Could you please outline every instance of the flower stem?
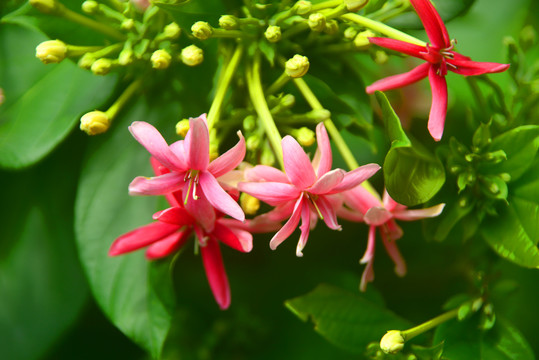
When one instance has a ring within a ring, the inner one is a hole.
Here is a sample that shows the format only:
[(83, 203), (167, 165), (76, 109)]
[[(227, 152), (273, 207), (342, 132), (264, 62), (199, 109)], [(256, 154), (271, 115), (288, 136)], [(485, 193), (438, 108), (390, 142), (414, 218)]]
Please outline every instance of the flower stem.
[(228, 88), (230, 84), (232, 78), (235, 72), (240, 61), (243, 53), (243, 47), (240, 43), (236, 48), (233, 55), (229, 62), (225, 65), (225, 69), (222, 73), (217, 86), (217, 90), (213, 101), (208, 114), (207, 121), (208, 125), (208, 129), (211, 130), (219, 120), (223, 102)]
[(330, 0), (326, 1), (315, 4), (312, 5), (312, 12), (316, 12), (327, 8), (333, 8), (338, 6), (342, 4), (344, 2), (341, 0)]
[(260, 70), (261, 60), (260, 53), (258, 50), (254, 56), (253, 64), (247, 68), (246, 77), (250, 98), (257, 113), (274, 152), (277, 156), (281, 167), (284, 167), (281, 143), (281, 135), (280, 135), (265, 99), (260, 76)]
[(459, 308), (454, 308), (456, 309), (451, 310), (432, 319), (427, 321), (424, 323), (407, 330), (400, 332), (405, 341), (407, 341), (418, 335), (419, 335), (448, 321), (456, 317), (458, 313)]
[(113, 103), (109, 109), (105, 112), (111, 120), (115, 118), (118, 113), (125, 105), (135, 93), (141, 86), (143, 82), (142, 76), (132, 82), (124, 91), (117, 100)]
[(400, 31), (386, 25), (380, 22), (376, 21), (370, 19), (354, 13), (350, 13), (339, 16), (343, 19), (351, 21), (355, 23), (366, 27), (377, 32), (395, 39), (414, 44), (422, 46), (426, 46), (426, 43), (418, 39)]
[(100, 50), (104, 48), (103, 46), (85, 46), (67, 45), (67, 56), (72, 57), (78, 57), (83, 55), (89, 52), (94, 52)]
[(266, 90), (265, 94), (267, 95), (265, 96), (271, 95), (278, 91), (290, 80), (290, 76), (287, 75), (286, 72), (283, 72), (276, 81), (269, 86)]

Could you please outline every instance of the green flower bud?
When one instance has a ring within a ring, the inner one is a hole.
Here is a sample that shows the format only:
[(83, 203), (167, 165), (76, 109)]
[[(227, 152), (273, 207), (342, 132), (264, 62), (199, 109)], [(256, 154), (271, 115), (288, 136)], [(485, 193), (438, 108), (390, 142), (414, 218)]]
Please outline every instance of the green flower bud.
[(160, 70), (168, 68), (171, 62), (171, 56), (167, 51), (163, 49), (159, 49), (154, 52), (151, 56), (152, 67), (155, 69), (160, 69)]
[(131, 64), (134, 60), (134, 54), (132, 50), (133, 49), (127, 48), (121, 51), (118, 57), (118, 63), (123, 66), (126, 66)]
[(309, 15), (308, 22), (309, 27), (314, 31), (321, 32), (326, 28), (326, 16), (321, 13), (313, 13)]
[(391, 330), (386, 333), (383, 337), (380, 342), (380, 347), (384, 353), (389, 354), (395, 354), (399, 352), (403, 349), (405, 341), (400, 331), (396, 330)]
[(288, 60), (285, 65), (285, 71), (287, 75), (293, 78), (298, 78), (304, 76), (307, 72), (309, 68), (310, 63), (307, 57), (297, 54), (294, 57)]
[(213, 30), (209, 23), (202, 21), (198, 21), (191, 27), (192, 35), (201, 40), (205, 40), (211, 37)]
[(354, 39), (354, 46), (358, 48), (363, 48), (370, 45), (370, 43), (368, 39), (370, 37), (374, 37), (375, 35), (372, 31), (368, 30), (358, 33), (358, 34)]
[(385, 64), (388, 60), (389, 57), (388, 56), (386, 52), (382, 50), (377, 50), (376, 52), (375, 50), (375, 55), (374, 60), (377, 64), (381, 65)]
[(367, 4), (368, 0), (344, 0), (344, 2), (349, 12), (357, 12)]
[(281, 38), (281, 29), (279, 26), (269, 25), (264, 34), (267, 40), (272, 43), (278, 42)]
[(350, 40), (354, 40), (358, 33), (358, 31), (356, 28), (352, 27), (349, 27), (344, 30), (343, 35), (346, 39)]
[(334, 35), (338, 33), (339, 31), (339, 26), (337, 21), (332, 19), (327, 21), (326, 22), (326, 27), (324, 31), (326, 33), (329, 35)]
[(36, 48), (36, 57), (41, 60), (45, 64), (56, 63), (60, 63), (66, 57), (67, 51), (67, 45), (63, 42), (59, 40), (51, 40), (40, 43)]
[(81, 120), (80, 129), (85, 132), (89, 135), (95, 135), (100, 134), (105, 132), (109, 129), (111, 122), (108, 116), (105, 112), (99, 111), (92, 111), (82, 116)]
[(245, 117), (243, 121), (243, 129), (247, 132), (249, 132), (255, 129), (256, 125), (256, 118), (252, 115), (248, 115), (250, 116)]
[(230, 15), (224, 15), (219, 18), (219, 26), (224, 29), (227, 30), (235, 30), (239, 28), (239, 22), (237, 17)]
[(95, 61), (91, 66), (91, 71), (96, 75), (107, 75), (110, 71), (112, 67), (113, 63), (111, 59), (104, 58), (100, 58)]
[(241, 207), (247, 215), (252, 215), (256, 214), (260, 207), (260, 201), (256, 198), (246, 193), (242, 193), (240, 196), (240, 205)]
[(49, 14), (54, 12), (58, 9), (59, 5), (56, 0), (30, 0), (29, 2), (31, 6), (35, 8), (39, 11), (43, 13)]
[(321, 122), (326, 120), (330, 118), (331, 117), (331, 113), (329, 110), (325, 109), (316, 109), (309, 112), (309, 118), (312, 119), (317, 122)]
[(185, 137), (190, 127), (189, 123), (189, 119), (182, 119), (176, 124), (175, 129), (177, 134), (183, 137)]
[(84, 12), (88, 14), (95, 14), (99, 12), (99, 5), (96, 1), (90, 0), (86, 1), (84, 1), (81, 6), (83, 12)]
[(523, 50), (525, 51), (531, 48), (536, 42), (537, 38), (537, 34), (532, 25), (526, 25), (521, 31), (519, 35), (519, 42)]
[(83, 69), (89, 70), (93, 64), (96, 60), (94, 56), (92, 54), (88, 53), (86, 53), (80, 58), (78, 62), (78, 66)]
[(128, 31), (132, 30), (135, 26), (135, 21), (132, 19), (125, 19), (121, 24), (121, 28), (124, 30)]
[(294, 95), (290, 94), (287, 94), (283, 96), (280, 101), (280, 105), (285, 108), (290, 108), (294, 106), (295, 104), (295, 99)]
[(270, 166), (274, 164), (276, 160), (273, 152), (269, 146), (270, 145), (267, 145), (263, 147), (262, 153), (260, 157), (260, 164)]
[(296, 130), (294, 134), (293, 134), (296, 139), (300, 145), (305, 146), (309, 146), (313, 144), (314, 144), (316, 137), (315, 132), (310, 129), (306, 127), (300, 127), (302, 128)]
[(171, 24), (166, 25), (163, 31), (163, 33), (166, 39), (170, 39), (171, 40), (176, 39), (180, 36), (181, 32), (181, 27), (180, 29), (179, 25), (174, 22), (170, 23)]
[(246, 139), (246, 148), (251, 151), (253, 151), (259, 148), (261, 143), (261, 139), (259, 135), (257, 134), (253, 134)]
[(308, 13), (312, 10), (312, 3), (309, 1), (297, 1), (292, 8), (292, 12), (299, 15), (304, 15)]
[(218, 145), (216, 143), (212, 142), (211, 142), (209, 146), (209, 156), (210, 162), (214, 160), (219, 157)]
[(204, 58), (203, 55), (203, 50), (198, 47), (194, 45), (191, 45), (181, 50), (181, 61), (185, 64), (189, 66), (195, 66), (201, 64)]

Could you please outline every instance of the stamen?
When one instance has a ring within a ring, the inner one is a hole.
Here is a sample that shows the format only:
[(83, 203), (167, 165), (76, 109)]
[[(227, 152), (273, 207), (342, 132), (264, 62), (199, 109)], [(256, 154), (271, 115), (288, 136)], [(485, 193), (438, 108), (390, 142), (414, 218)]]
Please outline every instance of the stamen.
[(197, 183), (195, 179), (193, 187), (193, 192), (192, 194), (193, 200), (197, 200), (198, 198), (198, 196), (196, 194), (196, 185)]
[(304, 193), (314, 206), (320, 219), (323, 220), (324, 220), (324, 218), (322, 214), (315, 201), (315, 197), (317, 196), (313, 196), (308, 193)]
[(193, 179), (189, 178), (189, 183), (188, 187), (187, 192), (185, 195), (184, 205), (186, 205), (188, 200), (190, 191), (191, 189), (192, 184), (192, 180)]

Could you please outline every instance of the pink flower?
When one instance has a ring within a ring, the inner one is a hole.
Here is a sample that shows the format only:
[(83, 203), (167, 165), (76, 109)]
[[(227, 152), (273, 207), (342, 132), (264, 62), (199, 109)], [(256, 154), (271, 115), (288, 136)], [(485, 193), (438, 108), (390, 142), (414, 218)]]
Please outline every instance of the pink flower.
[(376, 229), (378, 229), (385, 248), (395, 264), (395, 271), (397, 275), (402, 276), (406, 274), (406, 265), (396, 245), (395, 241), (402, 237), (403, 231), (398, 225), (395, 220), (411, 221), (425, 218), (438, 216), (442, 211), (446, 204), (441, 204), (431, 207), (422, 209), (410, 210), (405, 206), (398, 203), (393, 200), (385, 190), (382, 202), (378, 196), (373, 194), (360, 185), (353, 189), (339, 195), (347, 207), (341, 207), (337, 212), (338, 216), (353, 221), (362, 221), (369, 225), (368, 242), (366, 251), (359, 263), (367, 265), (363, 273), (360, 285), (360, 290), (365, 291), (368, 282), (374, 281), (374, 273), (373, 266), (375, 250), (375, 235)]
[(190, 118), (190, 128), (184, 140), (180, 140), (169, 146), (158, 131), (151, 125), (145, 122), (134, 122), (129, 128), (135, 139), (145, 147), (163, 166), (170, 170), (170, 172), (152, 178), (140, 177), (135, 178), (129, 186), (129, 194), (134, 195), (162, 195), (181, 190), (183, 197), (183, 203), (189, 208), (202, 194), (214, 208), (242, 222), (245, 218), (243, 211), (236, 201), (225, 191), (216, 178), (224, 175), (234, 169), (244, 158), (246, 149), (244, 137), (238, 131), (239, 142), (231, 149), (210, 163), (209, 158), (209, 136), (205, 114), (197, 118)]
[(332, 158), (330, 143), (325, 127), (321, 122), (316, 128), (318, 148), (312, 162), (296, 140), (290, 136), (283, 137), (282, 143), (284, 166), (286, 173), (271, 167), (259, 165), (245, 171), (245, 176), (250, 182), (238, 183), (239, 190), (249, 194), (275, 207), (271, 212), (261, 216), (264, 220), (279, 221), (290, 218), (270, 241), (270, 246), (273, 250), (293, 233), (301, 220), (301, 233), (296, 252), (297, 256), (303, 256), (302, 251), (308, 239), (309, 232), (315, 225), (318, 218), (322, 219), (329, 228), (336, 230), (341, 228), (337, 222), (335, 210), (327, 195), (336, 194), (355, 187), (378, 171), (381, 167), (376, 164), (365, 165), (347, 173), (340, 169), (331, 170)]
[[(219, 241), (241, 252), (250, 252), (252, 248), (252, 234), (246, 230), (249, 225), (237, 220), (223, 218), (223, 214), (216, 212), (203, 193), (199, 194), (196, 204), (188, 208), (183, 207), (181, 192), (167, 193), (166, 198), (172, 207), (156, 213), (152, 216), (156, 222), (140, 227), (121, 236), (115, 240), (109, 251), (110, 256), (120, 255), (146, 247), (146, 257), (150, 260), (161, 258), (173, 254), (183, 247), (191, 235), (195, 234), (197, 242), (195, 246), (199, 246), (208, 282), (216, 300), (221, 309), (225, 309), (229, 307), (231, 299), (230, 289), (219, 246)], [(152, 164), (157, 175), (163, 175), (169, 173), (168, 169), (152, 157)]]
[(438, 142), (442, 137), (447, 109), (447, 86), (445, 78), (448, 70), (466, 76), (503, 72), (508, 68), (510, 64), (505, 64), (486, 62), (476, 62), (452, 50), (456, 41), (450, 41), (446, 28), (437, 11), (429, 0), (410, 0), (424, 26), (430, 41), (426, 46), (422, 46), (388, 38), (370, 37), (369, 41), (379, 46), (425, 60), (427, 63), (422, 64), (407, 73), (391, 76), (375, 82), (366, 88), (367, 93), (371, 93), (393, 89), (405, 86), (418, 81), (428, 76), (432, 92), (432, 100), (428, 123), (428, 128), (432, 137)]

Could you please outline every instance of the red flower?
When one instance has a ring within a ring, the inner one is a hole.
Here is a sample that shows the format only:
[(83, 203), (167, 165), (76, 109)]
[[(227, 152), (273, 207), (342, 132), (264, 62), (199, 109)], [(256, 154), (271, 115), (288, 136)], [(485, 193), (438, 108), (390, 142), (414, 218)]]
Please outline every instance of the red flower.
[(409, 72), (388, 77), (375, 82), (366, 88), (367, 93), (371, 93), (393, 89), (405, 86), (418, 81), (428, 76), (432, 91), (432, 101), (428, 124), (428, 128), (431, 135), (438, 142), (442, 137), (447, 107), (447, 87), (445, 76), (449, 70), (461, 75), (467, 76), (501, 72), (505, 71), (510, 65), (505, 64), (486, 62), (476, 62), (467, 57), (453, 51), (455, 40), (450, 40), (445, 26), (439, 14), (429, 0), (410, 0), (426, 30), (430, 43), (422, 46), (394, 39), (374, 37), (369, 38), (370, 42), (379, 46), (422, 59), (428, 62), (418, 66)]

